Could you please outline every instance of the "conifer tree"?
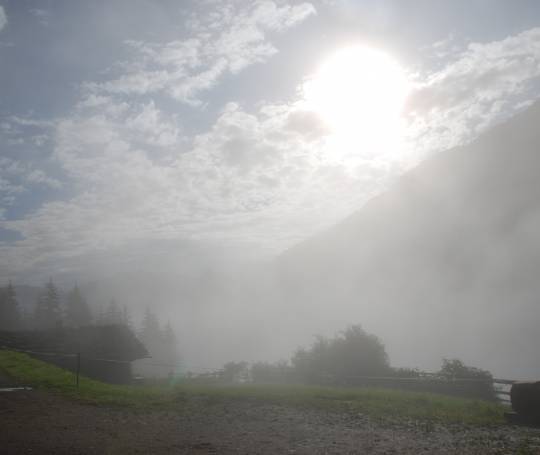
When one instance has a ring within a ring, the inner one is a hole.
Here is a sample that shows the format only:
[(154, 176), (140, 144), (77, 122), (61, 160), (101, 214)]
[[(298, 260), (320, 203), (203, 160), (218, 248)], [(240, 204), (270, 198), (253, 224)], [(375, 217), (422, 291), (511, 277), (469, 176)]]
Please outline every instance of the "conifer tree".
[(115, 299), (113, 297), (110, 301), (105, 314), (105, 318), (106, 324), (122, 324), (123, 319), (123, 315), (121, 310)]
[(139, 334), (140, 339), (147, 349), (152, 359), (151, 362), (146, 365), (141, 364), (141, 370), (142, 374), (150, 376), (161, 377), (167, 376), (174, 373), (178, 358), (176, 338), (174, 331), (170, 323), (168, 323), (163, 327), (161, 326), (157, 316), (153, 311), (147, 308), (144, 314), (141, 327)]
[(82, 326), (91, 324), (92, 318), (89, 306), (86, 300), (80, 291), (77, 285), (75, 285), (68, 295), (66, 309), (66, 315), (67, 323), (74, 326)]
[(105, 314), (104, 307), (102, 303), (98, 303), (96, 312), (95, 321), (96, 325), (101, 326), (106, 324), (106, 319)]
[(60, 300), (58, 291), (51, 278), (46, 285), (43, 293), (38, 300), (35, 312), (35, 320), (37, 328), (44, 329), (48, 329), (60, 326), (62, 325), (62, 318), (60, 306)]
[(142, 323), (141, 332), (141, 339), (148, 349), (151, 351), (151, 347), (159, 343), (161, 332), (159, 321), (156, 315), (148, 308), (146, 308)]
[(124, 325), (131, 329), (132, 327), (131, 316), (129, 311), (127, 305), (124, 304), (122, 307), (121, 322)]
[(177, 339), (173, 329), (170, 323), (171, 322), (167, 322), (162, 334), (163, 344), (163, 351), (166, 362), (172, 364), (176, 364), (178, 359), (177, 344)]
[(10, 280), (8, 284), (4, 289), (0, 289), (0, 329), (5, 330), (17, 330), (21, 328), (22, 321), (18, 302), (16, 296), (16, 292)]

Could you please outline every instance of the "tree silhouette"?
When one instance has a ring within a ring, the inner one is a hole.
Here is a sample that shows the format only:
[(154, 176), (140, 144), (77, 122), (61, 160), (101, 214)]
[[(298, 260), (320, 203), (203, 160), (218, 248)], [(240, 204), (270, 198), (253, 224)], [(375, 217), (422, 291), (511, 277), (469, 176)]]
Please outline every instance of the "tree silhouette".
[(109, 304), (105, 313), (105, 324), (123, 324), (123, 316), (122, 311), (114, 298), (110, 300)]
[(301, 379), (308, 382), (331, 382), (350, 383), (363, 376), (375, 376), (389, 373), (390, 369), (388, 358), (384, 345), (377, 337), (364, 331), (359, 325), (353, 325), (331, 340), (319, 335), (310, 349), (301, 349), (296, 352), (292, 359), (293, 366)]
[(162, 377), (171, 374), (175, 371), (178, 360), (177, 343), (176, 336), (170, 323), (168, 323), (162, 328), (156, 315), (153, 311), (147, 308), (143, 317), (141, 328), (139, 335), (140, 339), (147, 349), (152, 359), (148, 362), (142, 361), (139, 364), (139, 372), (146, 376)]
[(151, 346), (158, 344), (161, 337), (161, 330), (160, 326), (159, 321), (155, 313), (148, 308), (146, 308), (145, 313), (143, 317), (141, 330), (140, 335), (142, 341), (146, 346), (151, 353)]
[(132, 322), (130, 313), (128, 308), (125, 304), (122, 306), (121, 319), (121, 324), (122, 324), (130, 328), (132, 328)]
[(4, 289), (0, 289), (0, 328), (4, 330), (17, 330), (21, 328), (22, 321), (18, 301), (17, 301), (15, 289), (10, 281)]
[(81, 293), (77, 285), (75, 285), (68, 295), (66, 309), (66, 317), (68, 325), (77, 326), (82, 326), (91, 324), (92, 318), (89, 306), (86, 300)]
[(62, 325), (62, 318), (60, 306), (60, 301), (58, 291), (51, 278), (45, 286), (45, 289), (43, 293), (38, 299), (35, 311), (35, 319), (36, 327), (40, 329), (47, 329), (57, 327)]

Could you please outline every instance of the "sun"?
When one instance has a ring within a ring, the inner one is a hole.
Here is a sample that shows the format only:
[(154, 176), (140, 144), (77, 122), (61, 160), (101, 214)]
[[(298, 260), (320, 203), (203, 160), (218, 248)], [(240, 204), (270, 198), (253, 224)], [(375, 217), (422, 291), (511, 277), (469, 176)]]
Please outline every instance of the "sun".
[(303, 86), (304, 98), (309, 109), (313, 110), (319, 114), (332, 131), (334, 142), (343, 149), (354, 149), (356, 153), (361, 152), (379, 153), (384, 149), (391, 147), (400, 134), (400, 119), (405, 100), (409, 91), (409, 84), (405, 72), (395, 60), (387, 54), (374, 48), (358, 45), (341, 49), (325, 61), (313, 76), (306, 81)]

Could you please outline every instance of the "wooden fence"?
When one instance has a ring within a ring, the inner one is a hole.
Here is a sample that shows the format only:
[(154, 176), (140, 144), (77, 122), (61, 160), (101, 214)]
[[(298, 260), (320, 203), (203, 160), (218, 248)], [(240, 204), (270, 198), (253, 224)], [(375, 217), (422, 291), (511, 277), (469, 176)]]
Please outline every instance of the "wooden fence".
[[(423, 373), (419, 376), (411, 377), (377, 376), (351, 376), (338, 380), (330, 375), (322, 375), (317, 383), (329, 386), (360, 387), (378, 387), (420, 392), (428, 392), (459, 397), (490, 400), (496, 400), (504, 404), (510, 404), (510, 387), (517, 381), (497, 378), (490, 379), (468, 378), (442, 378), (438, 375), (433, 373)], [(81, 362), (81, 354), (35, 351), (16, 349), (10, 346), (0, 346), (0, 348), (13, 350), (27, 353), (32, 356), (75, 372), (77, 384), (79, 372), (108, 382), (125, 382), (114, 380), (118, 374), (117, 369), (121, 370), (123, 379), (129, 375), (131, 362), (113, 359), (83, 357)], [(188, 374), (187, 377), (211, 383), (219, 382), (223, 377), (223, 371), (218, 369), (213, 370), (205, 373), (197, 374)], [(101, 377), (96, 377), (94, 370), (102, 368), (107, 364), (106, 375)], [(158, 364), (171, 367), (174, 365)]]

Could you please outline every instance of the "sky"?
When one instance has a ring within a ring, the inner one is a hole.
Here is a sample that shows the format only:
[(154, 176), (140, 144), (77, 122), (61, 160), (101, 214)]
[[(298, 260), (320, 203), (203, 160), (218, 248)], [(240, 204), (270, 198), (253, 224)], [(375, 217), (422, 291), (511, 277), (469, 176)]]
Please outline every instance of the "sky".
[[(540, 87), (540, 4), (536, 1), (471, 0), (465, 1), (329, 0), (309, 1), (193, 1), (97, 0), (93, 2), (0, 0), (0, 280), (39, 284), (51, 276), (84, 277), (91, 263), (95, 274), (108, 273), (110, 264), (143, 259), (150, 254), (193, 258), (193, 244), (235, 251), (237, 255), (271, 257), (345, 218), (427, 156), (464, 143), (536, 101)], [(346, 49), (365, 49), (328, 70), (334, 75), (321, 84), (321, 68)], [(361, 76), (378, 67), (381, 54), (393, 69), (374, 82)], [(407, 89), (381, 102), (396, 86), (393, 75), (399, 74)], [(374, 120), (399, 107), (399, 116), (392, 125)], [(314, 97), (309, 94), (311, 86), (322, 87)]]

